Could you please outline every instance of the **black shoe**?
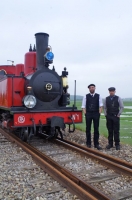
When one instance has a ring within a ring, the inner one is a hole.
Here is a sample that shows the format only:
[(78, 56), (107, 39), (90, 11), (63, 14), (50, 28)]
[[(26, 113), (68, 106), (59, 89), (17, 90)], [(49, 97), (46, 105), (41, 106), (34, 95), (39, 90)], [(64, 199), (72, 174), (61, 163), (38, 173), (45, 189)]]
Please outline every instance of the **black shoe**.
[(92, 148), (90, 147), (92, 146), (87, 144), (87, 147), (90, 148)]
[(113, 145), (108, 144), (106, 147), (106, 149), (109, 149), (113, 147)]
[(116, 145), (116, 150), (120, 150), (120, 145)]
[(97, 150), (103, 150), (101, 149), (103, 148), (98, 145), (96, 145), (95, 148), (99, 149)]

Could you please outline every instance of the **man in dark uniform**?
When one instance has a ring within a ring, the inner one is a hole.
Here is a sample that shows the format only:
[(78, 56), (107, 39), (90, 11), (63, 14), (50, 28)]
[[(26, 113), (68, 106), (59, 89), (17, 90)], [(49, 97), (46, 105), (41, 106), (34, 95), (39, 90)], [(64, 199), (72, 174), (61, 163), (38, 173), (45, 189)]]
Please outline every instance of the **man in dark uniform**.
[(99, 146), (99, 124), (100, 114), (102, 110), (103, 102), (102, 104), (102, 99), (99, 94), (95, 93), (95, 85), (93, 84), (91, 84), (88, 86), (90, 93), (85, 96), (84, 97), (82, 103), (82, 108), (84, 113), (86, 117), (86, 143), (87, 147), (91, 148), (91, 126), (93, 120), (94, 128), (94, 147), (99, 150), (103, 149)]
[(104, 101), (104, 113), (106, 117), (106, 123), (108, 131), (108, 146), (107, 144), (106, 148), (109, 149), (113, 147), (113, 137), (114, 135), (115, 147), (116, 145), (116, 150), (120, 150), (120, 140), (119, 136), (120, 124), (120, 116), (124, 108), (122, 99), (118, 96), (115, 95), (115, 88), (113, 87), (108, 88), (110, 96), (106, 97), (106, 99)]

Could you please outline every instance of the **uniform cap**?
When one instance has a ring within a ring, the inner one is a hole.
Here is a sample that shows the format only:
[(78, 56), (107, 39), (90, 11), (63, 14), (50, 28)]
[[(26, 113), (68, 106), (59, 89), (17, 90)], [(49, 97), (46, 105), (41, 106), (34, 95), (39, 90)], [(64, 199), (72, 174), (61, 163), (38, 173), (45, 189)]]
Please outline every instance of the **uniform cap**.
[(115, 91), (115, 87), (111, 87), (107, 89), (110, 91)]
[(95, 84), (91, 84), (87, 86), (89, 87), (88, 88), (91, 86), (94, 86), (95, 88)]

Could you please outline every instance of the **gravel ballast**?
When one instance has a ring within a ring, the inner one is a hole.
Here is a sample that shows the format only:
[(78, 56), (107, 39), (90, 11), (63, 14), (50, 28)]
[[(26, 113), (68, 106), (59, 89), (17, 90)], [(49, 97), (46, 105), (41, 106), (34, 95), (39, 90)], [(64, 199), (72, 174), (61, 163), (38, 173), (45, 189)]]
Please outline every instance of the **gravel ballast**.
[(52, 199), (59, 200), (70, 200), (79, 199), (74, 195), (70, 193), (56, 181), (41, 169), (32, 159), (32, 157), (25, 152), (19, 147), (15, 144), (12, 143), (8, 141), (0, 134), (0, 200), (20, 200), (18, 199), (25, 200), (54, 200)]
[[(106, 154), (108, 154), (117, 158), (119, 158), (128, 162), (132, 162), (132, 146), (128, 145), (121, 144), (121, 149), (116, 151), (115, 146), (109, 150), (106, 149), (106, 145), (108, 144), (108, 140), (104, 136), (100, 135), (99, 140), (99, 142), (100, 146), (104, 149), (100, 151)], [(75, 142), (84, 146), (86, 146), (86, 133), (83, 132), (79, 130), (77, 130), (73, 133), (68, 133), (66, 130), (65, 133), (64, 139), (71, 140), (73, 142)], [(92, 135), (92, 142), (93, 140), (93, 133)], [(93, 144), (92, 147), (93, 148), (94, 148)]]

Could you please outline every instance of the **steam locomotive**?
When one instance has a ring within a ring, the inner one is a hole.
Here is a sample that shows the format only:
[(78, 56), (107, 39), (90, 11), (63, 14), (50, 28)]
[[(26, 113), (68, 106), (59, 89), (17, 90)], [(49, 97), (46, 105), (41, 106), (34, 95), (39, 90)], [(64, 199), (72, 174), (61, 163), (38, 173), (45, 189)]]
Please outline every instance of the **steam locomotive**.
[[(24, 64), (16, 64), (15, 66), (12, 61), (12, 65), (1, 65), (0, 68), (0, 123), (1, 127), (12, 131), (20, 137), (24, 141), (31, 139), (31, 137), (38, 133), (43, 134), (48, 134), (48, 137), (55, 137), (59, 134), (63, 137), (62, 130), (64, 130), (67, 123), (69, 126), (69, 132), (74, 132), (76, 123), (82, 123), (82, 111), (77, 109), (74, 104), (72, 107), (68, 106), (70, 103), (70, 95), (68, 92), (68, 84), (67, 79), (68, 73), (65, 67), (60, 77), (57, 73), (54, 66), (50, 70), (48, 66), (53, 63), (54, 55), (51, 48), (48, 44), (49, 35), (46, 33), (35, 33), (36, 42), (36, 46), (32, 47), (31, 44), (29, 50), (25, 55), (25, 60)], [(70, 128), (72, 124), (73, 128)]]

